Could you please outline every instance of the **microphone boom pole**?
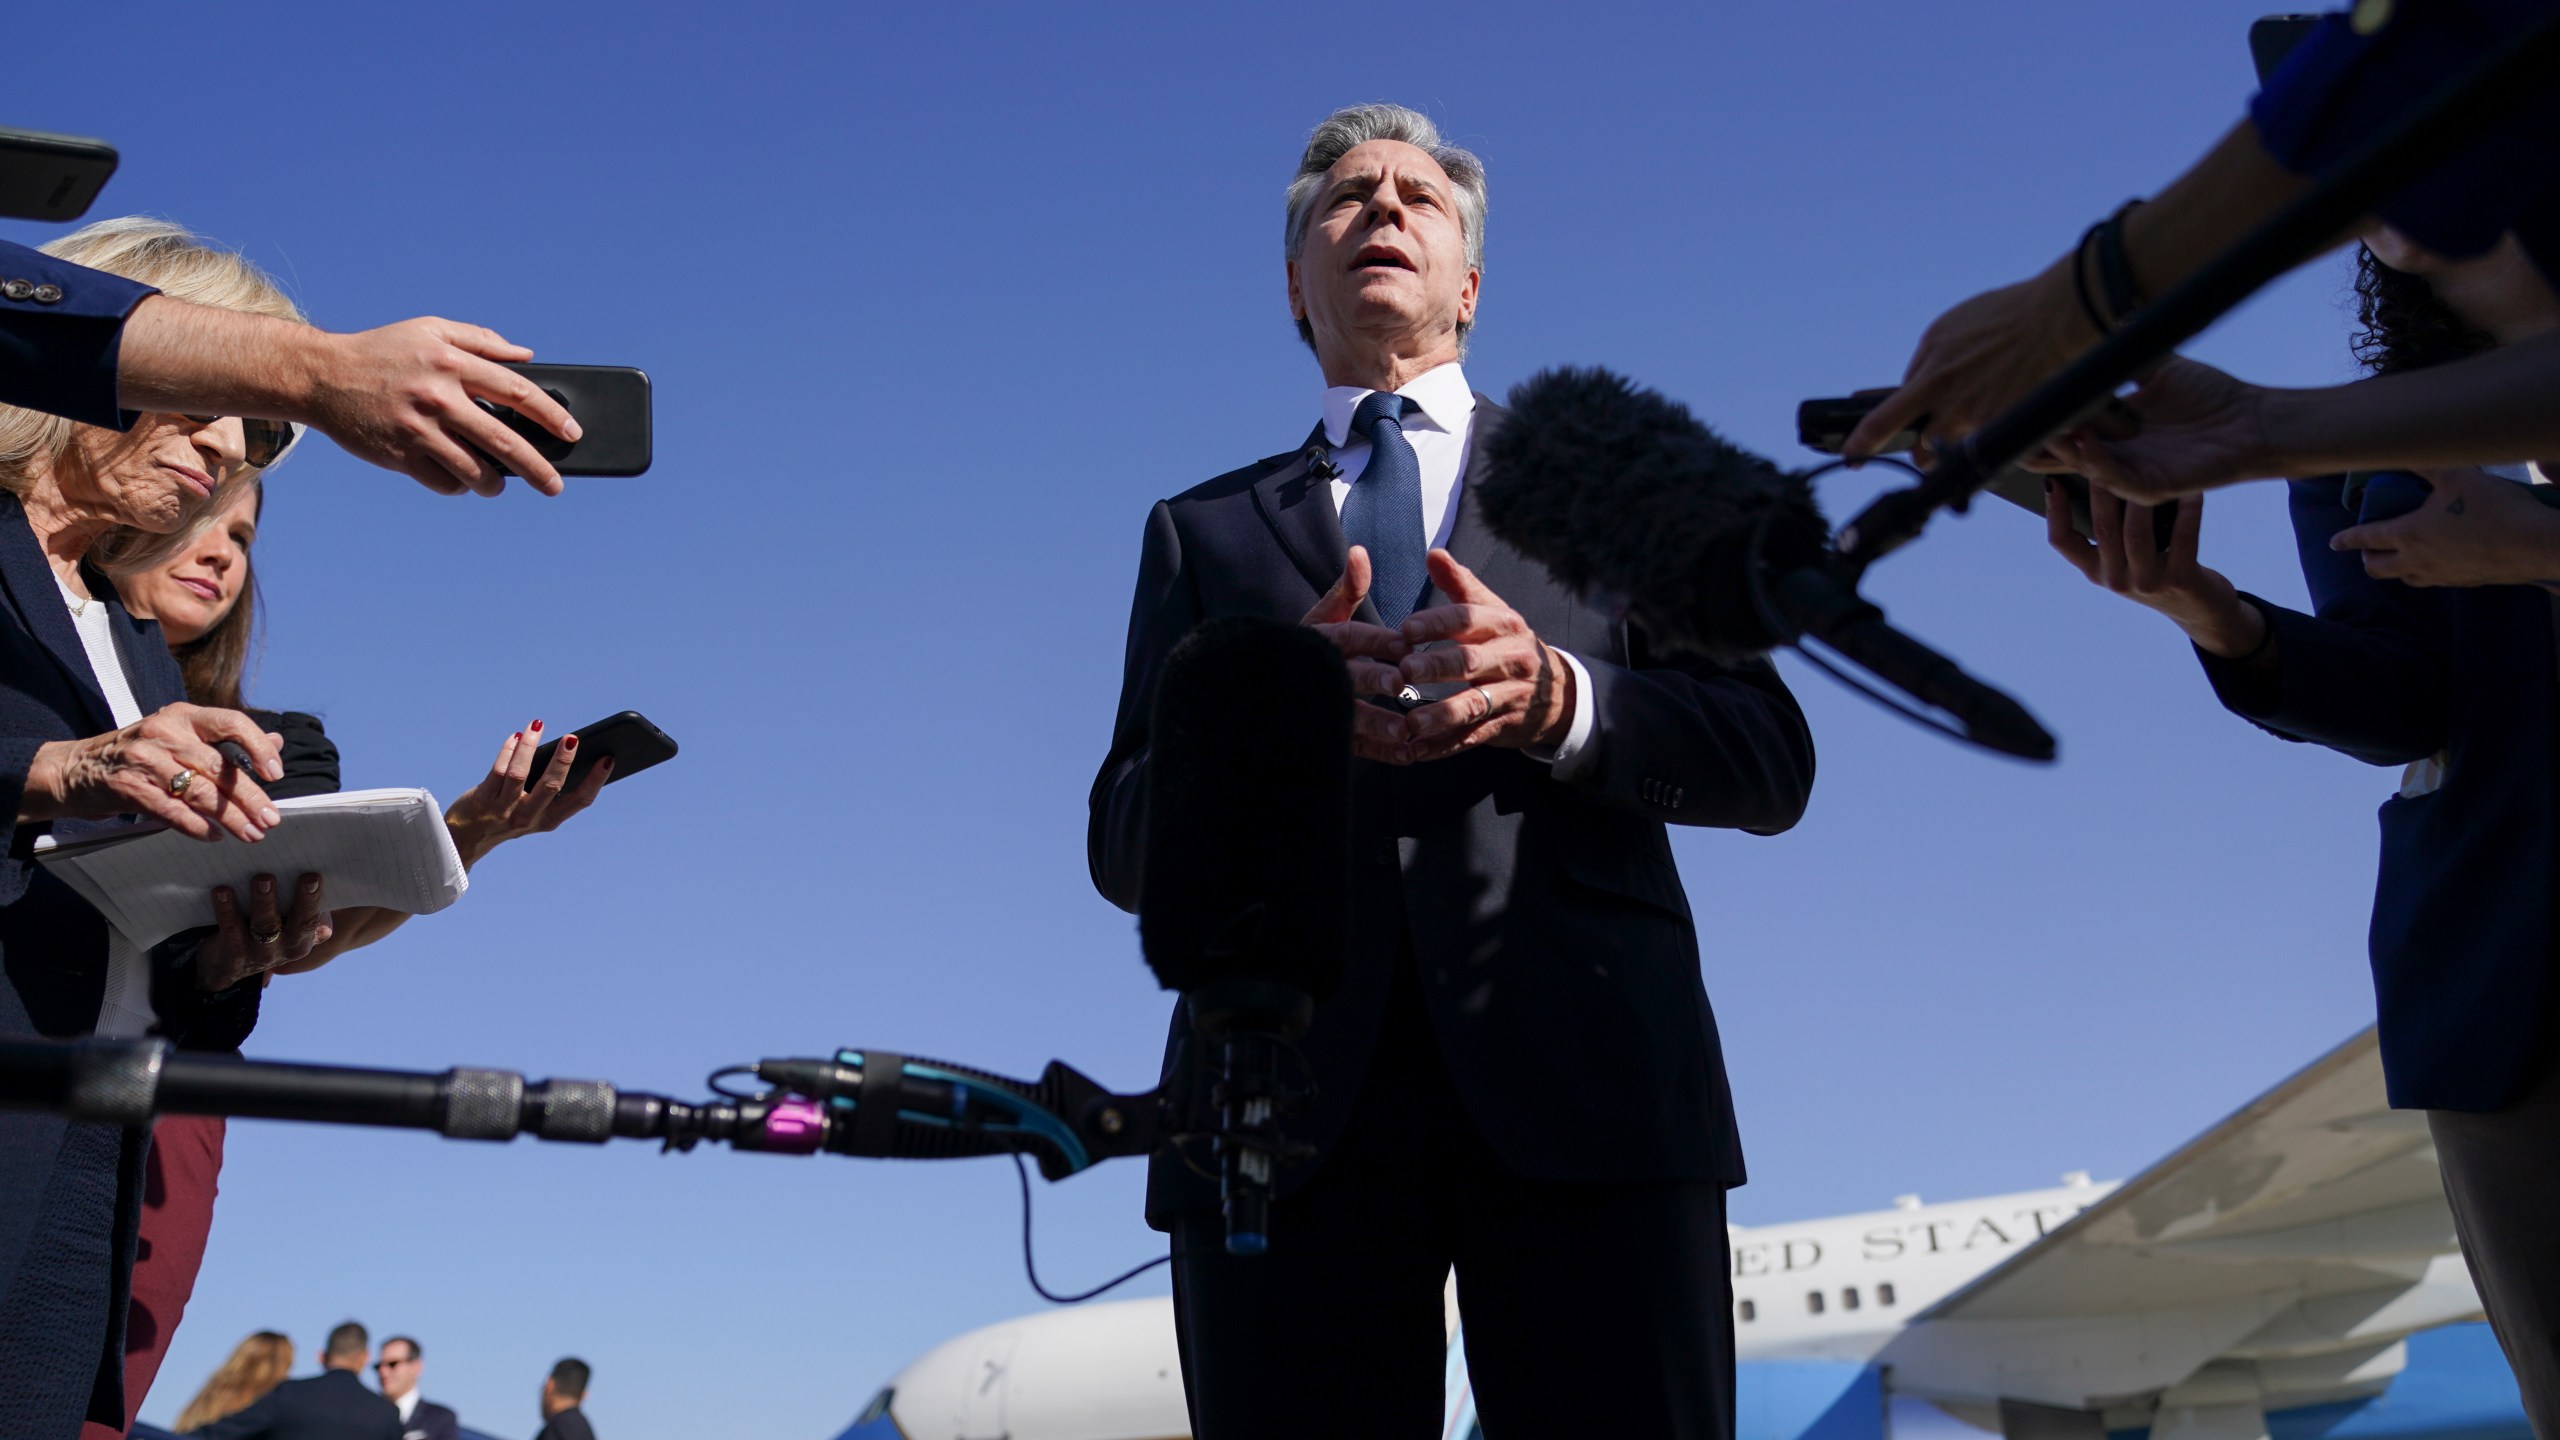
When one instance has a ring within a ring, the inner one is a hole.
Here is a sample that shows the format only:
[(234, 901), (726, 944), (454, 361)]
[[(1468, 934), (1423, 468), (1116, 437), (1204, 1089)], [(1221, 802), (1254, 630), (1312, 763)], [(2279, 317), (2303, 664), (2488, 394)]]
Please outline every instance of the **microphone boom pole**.
[(164, 1040), (88, 1039), (73, 1042), (0, 1040), (0, 1108), (41, 1110), (99, 1124), (140, 1125), (165, 1112), (429, 1130), (453, 1139), (506, 1141), (525, 1133), (550, 1141), (597, 1144), (618, 1138), (659, 1140), (669, 1151), (688, 1151), (705, 1140), (743, 1150), (793, 1154), (831, 1153), (874, 1158), (937, 1159), (1012, 1153), (1030, 1155), (1053, 1182), (1110, 1158), (1148, 1154), (1166, 1142), (1156, 1094), (1116, 1095), (1057, 1061), (1034, 1083), (943, 1062), (848, 1050), (830, 1059), (767, 1060), (738, 1068), (767, 1082), (766, 1092), (689, 1102), (591, 1080), (527, 1080), (517, 1072), (463, 1067), (427, 1072), (270, 1062), (176, 1051)]
[(2339, 169), (2239, 240), (2166, 295), (2136, 312), (2117, 330), (2012, 406), (1948, 449), (1920, 484), (1881, 495), (1840, 531), (1839, 548), (1857, 572), (1917, 537), (1938, 509), (1964, 510), (1975, 492), (2054, 433), (2074, 423), (2146, 368), (2171, 353), (2267, 284), (2317, 253), (2389, 195), (2419, 178), (2454, 147), (2472, 138), (2500, 107), (2560, 69), (2560, 7), (2554, 7), (2506, 47), (2442, 88), (2399, 125), (2370, 139)]

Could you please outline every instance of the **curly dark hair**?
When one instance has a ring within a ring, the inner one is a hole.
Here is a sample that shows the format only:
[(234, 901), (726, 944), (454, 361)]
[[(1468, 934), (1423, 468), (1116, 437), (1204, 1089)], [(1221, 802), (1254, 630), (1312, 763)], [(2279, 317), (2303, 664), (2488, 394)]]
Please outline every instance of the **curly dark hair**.
[(2425, 277), (2393, 269), (2381, 262), (2369, 248), (2359, 244), (2355, 284), (2358, 318), (2363, 327), (2350, 343), (2357, 360), (2378, 375), (2388, 375), (2453, 361), (2494, 348), (2496, 341), (2486, 333), (2466, 323), (2445, 303)]

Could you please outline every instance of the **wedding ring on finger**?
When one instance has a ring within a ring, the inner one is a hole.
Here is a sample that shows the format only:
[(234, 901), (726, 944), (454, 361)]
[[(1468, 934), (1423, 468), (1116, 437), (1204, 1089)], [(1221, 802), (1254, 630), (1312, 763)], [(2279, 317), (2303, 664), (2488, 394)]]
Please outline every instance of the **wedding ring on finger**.
[(1494, 704), (1488, 692), (1481, 687), (1471, 687), (1483, 703), (1483, 708), (1475, 719), (1478, 724), (1489, 718), (1494, 710)]
[(195, 778), (195, 773), (190, 769), (181, 767), (164, 782), (171, 797), (183, 797)]
[(253, 932), (250, 937), (259, 947), (272, 946), (280, 942), (283, 934), (283, 927), (280, 922), (272, 931)]

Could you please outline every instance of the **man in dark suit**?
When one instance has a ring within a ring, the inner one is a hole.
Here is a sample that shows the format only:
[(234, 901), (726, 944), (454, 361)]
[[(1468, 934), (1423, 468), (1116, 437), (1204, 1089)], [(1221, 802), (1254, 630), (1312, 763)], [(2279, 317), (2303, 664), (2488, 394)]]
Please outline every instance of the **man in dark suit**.
[[(1503, 412), (1469, 390), (1458, 363), (1482, 276), (1483, 171), (1415, 112), (1381, 104), (1339, 112), (1316, 129), (1288, 196), (1290, 305), (1330, 387), (1308, 443), (1158, 503), (1149, 517), (1113, 743), (1091, 794), (1090, 866), (1101, 893), (1132, 910), (1141, 892), (1150, 711), (1166, 654), (1201, 619), (1244, 612), (1316, 624), (1342, 648), (1364, 702), (1356, 723), (1354, 937), (1345, 981), (1302, 1040), (1318, 1093), (1291, 1125), (1322, 1157), (1285, 1173), (1265, 1258), (1225, 1255), (1215, 1193), (1174, 1159), (1150, 1173), (1149, 1220), (1174, 1234), (1176, 1314), (1195, 1433), (1205, 1440), (1297, 1435), (1419, 1437), (1439, 1433), (1445, 1348), (1443, 1283), (1454, 1264), (1479, 1407), (1491, 1434), (1729, 1437), (1734, 1421), (1724, 1190), (1744, 1177), (1691, 917), (1667, 841), (1667, 822), (1780, 832), (1800, 817), (1813, 777), (1812, 743), (1797, 707), (1770, 668), (1668, 661), (1486, 530), (1470, 499), (1472, 472)], [(1176, 1015), (1167, 1081), (1198, 1091), (1196, 1051)]]
[(283, 1383), (246, 1409), (189, 1433), (197, 1440), (402, 1440), (400, 1416), (392, 1402), (364, 1387), (360, 1378), (370, 1347), (368, 1331), (353, 1320), (333, 1328), (320, 1359), (321, 1375)]
[(556, 1363), (542, 1387), (540, 1406), (545, 1422), (534, 1440), (595, 1440), (595, 1432), (580, 1408), (591, 1377), (590, 1367), (580, 1359), (568, 1356)]
[(382, 1396), (392, 1402), (402, 1423), (402, 1440), (459, 1440), (458, 1418), (452, 1409), (424, 1400), (419, 1388), (422, 1377), (422, 1347), (412, 1337), (396, 1336), (384, 1340), (374, 1368)]

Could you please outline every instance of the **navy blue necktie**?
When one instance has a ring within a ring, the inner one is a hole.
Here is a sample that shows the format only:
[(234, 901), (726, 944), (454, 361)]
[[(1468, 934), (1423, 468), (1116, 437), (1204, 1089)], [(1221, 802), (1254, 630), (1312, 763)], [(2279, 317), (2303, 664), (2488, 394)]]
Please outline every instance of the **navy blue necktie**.
[(1416, 608), (1428, 584), (1427, 539), (1422, 526), (1422, 492), (1417, 458), (1401, 427), (1401, 418), (1416, 406), (1412, 400), (1387, 392), (1373, 392), (1361, 401), (1351, 423), (1352, 431), (1370, 440), (1371, 454), (1364, 470), (1350, 488), (1341, 515), (1346, 541), (1366, 548), (1373, 567), (1371, 594), (1386, 625), (1396, 627)]

